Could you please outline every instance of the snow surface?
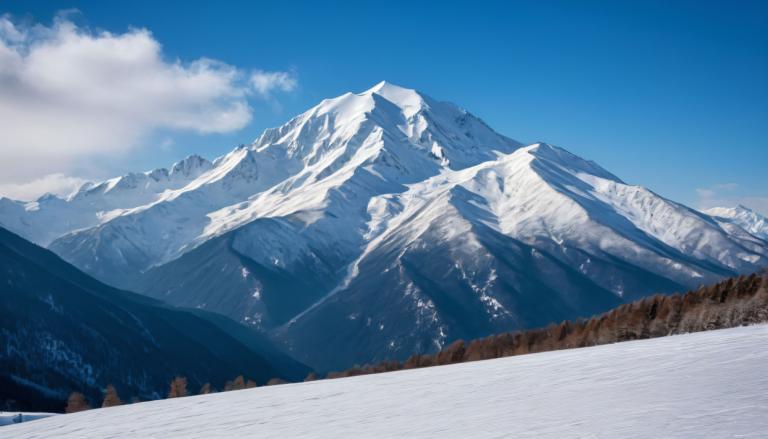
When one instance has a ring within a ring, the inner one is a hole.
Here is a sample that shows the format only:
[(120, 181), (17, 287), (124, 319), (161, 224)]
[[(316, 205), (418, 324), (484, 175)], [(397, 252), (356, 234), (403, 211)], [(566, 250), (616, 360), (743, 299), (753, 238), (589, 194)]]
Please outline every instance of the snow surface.
[(437, 437), (626, 438), (673, 437), (677, 438), (764, 437), (768, 427), (768, 375), (764, 374), (768, 358), (768, 324), (515, 357), (375, 375), (259, 388), (241, 391), (150, 402), (60, 416), (1, 429), (3, 438), (47, 438), (168, 437), (191, 438), (230, 437)]
[(22, 412), (4, 411), (0, 411), (0, 426), (4, 426), (33, 421), (57, 415), (57, 413), (33, 412)]

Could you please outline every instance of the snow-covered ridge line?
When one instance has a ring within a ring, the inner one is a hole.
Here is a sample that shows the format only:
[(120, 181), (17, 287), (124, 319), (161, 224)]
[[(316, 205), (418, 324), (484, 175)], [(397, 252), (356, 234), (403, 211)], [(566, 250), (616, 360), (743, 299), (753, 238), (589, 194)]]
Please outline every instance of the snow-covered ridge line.
[(768, 218), (742, 205), (731, 208), (721, 207), (717, 207), (703, 210), (703, 212), (718, 219), (720, 221), (728, 222), (737, 225), (750, 233), (763, 239), (768, 240)]
[(602, 436), (632, 438), (661, 437), (761, 437), (768, 428), (768, 420), (760, 408), (768, 405), (768, 379), (762, 371), (768, 358), (768, 325), (760, 325), (515, 357), (352, 378), (310, 382), (134, 404), (55, 417), (3, 428), (4, 438), (40, 437), (83, 438), (134, 436), (179, 438), (236, 437), (250, 436), (343, 438), (350, 437), (493, 437), (546, 438)]
[(43, 195), (37, 200), (28, 202), (16, 201), (0, 197), (0, 223), (11, 230), (40, 245), (48, 246), (54, 239), (65, 235), (94, 227), (130, 212), (137, 207), (156, 202), (166, 194), (185, 186), (211, 169), (213, 164), (198, 155), (191, 155), (175, 163), (169, 168), (161, 168), (139, 173), (131, 173), (99, 182), (87, 182), (71, 194), (63, 198), (50, 194)]
[[(311, 357), (334, 336), (350, 341), (350, 350), (337, 356), (341, 364), (321, 364), (323, 358), (302, 358), (321, 370), (342, 367), (436, 349), (457, 338), (468, 339), (597, 313), (649, 294), (689, 289), (735, 275), (754, 272), (768, 264), (768, 243), (736, 223), (720, 220), (664, 198), (640, 186), (629, 185), (610, 172), (559, 147), (541, 143), (526, 146), (496, 132), (467, 111), (410, 89), (382, 82), (368, 90), (327, 99), (279, 127), (267, 130), (250, 145), (240, 147), (217, 159), (195, 177), (175, 185), (128, 185), (77, 201), (56, 200), (32, 210), (0, 199), (0, 224), (47, 246), (70, 262), (103, 281), (180, 305), (211, 310), (274, 333), (290, 347)], [(354, 344), (371, 347), (368, 352), (351, 348)]]

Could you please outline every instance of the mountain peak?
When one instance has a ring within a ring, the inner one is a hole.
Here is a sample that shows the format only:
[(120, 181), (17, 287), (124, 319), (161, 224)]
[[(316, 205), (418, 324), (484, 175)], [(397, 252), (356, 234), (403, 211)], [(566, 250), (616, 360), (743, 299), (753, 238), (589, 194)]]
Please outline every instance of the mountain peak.
[(430, 99), (415, 90), (399, 86), (382, 80), (374, 86), (360, 93), (346, 93), (334, 98), (326, 99), (304, 114), (311, 115), (324, 115), (330, 113), (335, 114), (337, 119), (345, 121), (357, 120), (363, 115), (377, 110), (398, 108), (406, 117), (410, 117), (422, 110), (431, 106), (426, 103)]
[(768, 239), (768, 218), (748, 207), (739, 204), (735, 207), (715, 207), (703, 210), (704, 213), (738, 225), (752, 234), (763, 239)]
[(728, 217), (732, 217), (738, 215), (748, 214), (755, 215), (760, 215), (752, 209), (742, 204), (738, 204), (735, 206), (726, 207), (724, 206), (720, 206), (708, 208), (702, 211), (706, 213), (715, 216)]
[(172, 175), (180, 174), (186, 177), (196, 176), (208, 170), (212, 167), (212, 163), (206, 159), (196, 154), (192, 154), (182, 160), (175, 163), (172, 167), (170, 173)]
[[(330, 361), (369, 362), (374, 351), (395, 358), (465, 338), (597, 312), (605, 306), (659, 291), (674, 291), (731, 274), (756, 271), (768, 261), (768, 242), (723, 219), (701, 215), (641, 187), (625, 184), (606, 170), (559, 147), (540, 142), (527, 147), (496, 132), (477, 117), (455, 105), (384, 81), (367, 90), (327, 99), (279, 127), (266, 130), (252, 145), (240, 147), (210, 163), (194, 155), (177, 167), (195, 172), (154, 180), (142, 173), (106, 181), (66, 203), (47, 204), (35, 210), (8, 203), (0, 203), (0, 223), (29, 235), (100, 278), (123, 287), (135, 287), (177, 305), (208, 308), (276, 334), (295, 352), (306, 352), (324, 368), (337, 367)], [(321, 360), (322, 348), (333, 337), (349, 341), (332, 360)]]
[(419, 94), (419, 92), (414, 89), (409, 88), (401, 86), (388, 82), (384, 80), (378, 83), (361, 94), (377, 94), (381, 95), (394, 94)]
[(421, 95), (418, 91), (393, 84), (386, 81), (382, 81), (363, 93), (363, 95), (376, 95), (380, 96), (399, 107), (408, 118), (420, 110), (428, 106), (425, 97)]

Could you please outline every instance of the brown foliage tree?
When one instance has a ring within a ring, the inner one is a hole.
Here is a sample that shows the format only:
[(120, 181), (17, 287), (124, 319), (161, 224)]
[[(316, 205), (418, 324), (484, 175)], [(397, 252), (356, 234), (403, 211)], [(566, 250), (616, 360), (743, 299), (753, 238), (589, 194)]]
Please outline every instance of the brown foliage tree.
[(463, 340), (456, 340), (450, 345), (446, 348), (441, 351), (436, 355), (435, 364), (439, 365), (443, 365), (461, 362), (465, 353), (465, 345)]
[(207, 394), (214, 393), (215, 391), (211, 385), (210, 383), (205, 383), (201, 388), (199, 394)]
[(768, 270), (760, 273), (734, 278), (681, 295), (664, 296), (660, 295), (647, 297), (585, 320), (568, 321), (542, 328), (495, 335), (472, 341), (467, 345), (459, 340), (433, 355), (414, 354), (403, 363), (389, 362), (350, 368), (345, 371), (328, 373), (326, 378), (337, 378), (395, 370), (416, 368), (562, 349), (591, 346), (628, 340), (643, 339), (675, 334), (731, 327), (768, 321)]
[(77, 412), (91, 409), (91, 407), (83, 394), (79, 392), (73, 392), (68, 396), (67, 404), (65, 410), (66, 413), (73, 413)]
[(236, 377), (234, 381), (228, 381), (225, 385), (225, 391), (240, 390), (244, 389), (246, 384), (243, 375), (238, 375), (240, 376)]
[(104, 397), (102, 407), (110, 407), (122, 405), (122, 402), (115, 388), (112, 384), (108, 384), (104, 393)]
[(272, 378), (265, 384), (268, 386), (274, 385), (287, 384), (287, 381), (284, 380), (280, 378)]
[(168, 396), (168, 398), (171, 398), (188, 396), (187, 383), (187, 378), (178, 376), (180, 377), (176, 377), (171, 381)]

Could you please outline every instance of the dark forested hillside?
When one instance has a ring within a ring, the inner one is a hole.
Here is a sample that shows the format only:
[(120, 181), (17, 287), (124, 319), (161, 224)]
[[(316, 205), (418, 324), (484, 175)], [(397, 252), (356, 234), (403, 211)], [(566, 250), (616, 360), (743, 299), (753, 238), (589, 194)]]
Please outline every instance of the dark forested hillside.
[(8, 408), (58, 411), (63, 409), (67, 395), (73, 391), (83, 392), (89, 400), (98, 403), (106, 386), (112, 383), (123, 398), (153, 399), (167, 395), (169, 382), (176, 376), (186, 376), (191, 391), (197, 391), (206, 381), (222, 387), (227, 380), (242, 374), (260, 385), (275, 377), (294, 379), (305, 376), (309, 369), (281, 353), (264, 338), (244, 327), (231, 335), (228, 322), (201, 312), (194, 313), (170, 307), (155, 300), (107, 286), (71, 266), (52, 253), (0, 228), (0, 405)]
[(553, 350), (591, 346), (638, 339), (643, 339), (768, 322), (768, 270), (758, 274), (733, 278), (683, 294), (653, 296), (620, 306), (606, 313), (587, 319), (563, 322), (539, 329), (495, 335), (466, 343), (462, 340), (456, 341), (435, 355), (413, 355), (403, 363), (392, 361), (330, 373), (328, 377), (332, 378), (488, 359)]

